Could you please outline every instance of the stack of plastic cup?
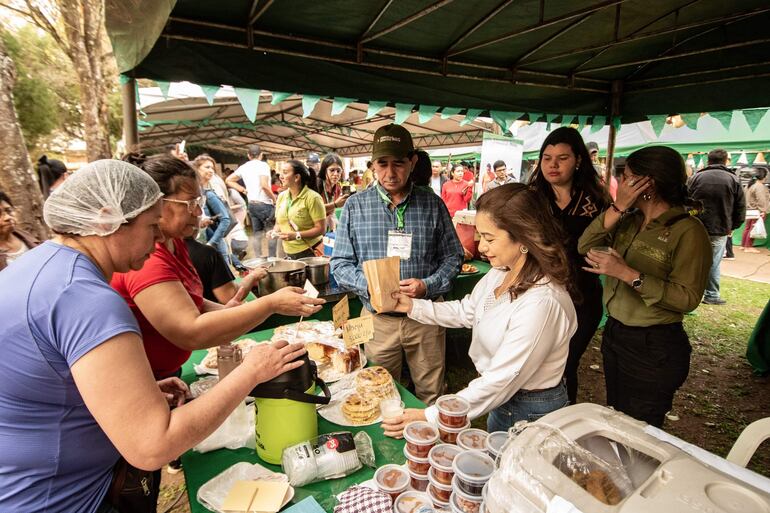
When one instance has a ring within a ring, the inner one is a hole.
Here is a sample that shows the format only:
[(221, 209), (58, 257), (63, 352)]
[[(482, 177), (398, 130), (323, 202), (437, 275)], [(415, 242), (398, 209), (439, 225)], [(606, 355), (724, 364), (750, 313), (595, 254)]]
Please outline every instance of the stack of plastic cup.
[(407, 424), (404, 430), (404, 437), (407, 443), (404, 449), (412, 488), (422, 492), (426, 491), (429, 483), (428, 478), (428, 473), (430, 466), (428, 459), (428, 455), (439, 439), (439, 433), (437, 429), (427, 422), (421, 421), (417, 421)]
[(431, 468), (428, 474), (429, 484), (427, 491), (433, 501), (433, 504), (439, 509), (448, 509), (452, 490), (452, 479), (455, 475), (452, 466), (453, 459), (463, 450), (457, 446), (449, 444), (441, 444), (432, 448), (428, 456), (428, 460)]
[(482, 493), (483, 489), (495, 470), (495, 463), (485, 452), (474, 450), (462, 452), (454, 458), (452, 464), (455, 475), (452, 480), (452, 494), (450, 498), (450, 505), (453, 511), (460, 513), (478, 513), (482, 502)]
[(470, 405), (468, 401), (457, 395), (445, 395), (438, 398), (435, 404), (439, 413), (439, 433), (442, 442), (454, 444), (459, 433), (471, 426), (467, 416), (470, 409)]

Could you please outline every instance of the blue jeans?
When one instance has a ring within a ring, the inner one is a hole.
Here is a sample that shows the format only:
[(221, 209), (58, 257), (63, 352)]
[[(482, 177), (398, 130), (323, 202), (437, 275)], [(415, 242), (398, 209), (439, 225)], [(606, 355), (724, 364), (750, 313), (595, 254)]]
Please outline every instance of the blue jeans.
[(707, 284), (704, 295), (704, 299), (713, 300), (720, 298), (720, 265), (726, 246), (728, 236), (709, 236), (712, 249), (712, 265), (709, 274)]
[[(253, 235), (253, 244), (256, 257), (262, 256), (261, 246), (262, 240), (268, 230), (272, 230), (275, 224), (275, 207), (266, 203), (254, 202), (248, 202), (248, 211), (252, 223)], [(277, 240), (268, 238), (268, 256), (276, 256), (276, 248)]]
[(566, 384), (563, 379), (558, 385), (549, 389), (536, 391), (520, 390), (507, 402), (499, 406), (490, 412), (487, 421), (487, 432), (506, 431), (520, 420), (535, 421), (547, 414), (568, 405), (569, 403)]

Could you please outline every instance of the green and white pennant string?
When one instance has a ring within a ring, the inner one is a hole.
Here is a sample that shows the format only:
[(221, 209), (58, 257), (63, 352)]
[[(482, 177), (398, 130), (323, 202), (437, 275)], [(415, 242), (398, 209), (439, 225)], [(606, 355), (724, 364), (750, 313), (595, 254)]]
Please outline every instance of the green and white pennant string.
[(483, 111), (480, 109), (467, 109), (466, 116), (464, 120), (460, 122), (460, 126), (464, 126), (470, 123), (480, 116)]
[(742, 111), (750, 128), (752, 132), (756, 130), (757, 127), (763, 118), (767, 113), (769, 109), (748, 109)]
[(302, 117), (305, 118), (311, 115), (315, 107), (320, 100), (322, 96), (312, 95), (303, 95), (302, 101), (303, 115)]
[(462, 109), (461, 108), (451, 107), (446, 107), (442, 109), (441, 115), (441, 119), (447, 119), (451, 117), (460, 113)]
[(292, 96), (293, 93), (273, 91), (271, 94), (272, 94), (271, 105), (276, 105), (291, 96)]
[(255, 122), (259, 104), (260, 92), (261, 91), (247, 88), (240, 88), (236, 87), (234, 90), (247, 118), (253, 123)]
[(394, 124), (400, 125), (409, 118), (412, 112), (413, 104), (395, 103), (395, 115)]
[(164, 100), (168, 100), (168, 96), (171, 83), (167, 81), (157, 81), (156, 79), (156, 83), (159, 88), (164, 99)]
[(668, 115), (664, 114), (660, 114), (656, 115), (648, 115), (647, 117), (651, 124), (656, 137), (660, 137), (662, 131), (665, 126)]
[(349, 98), (343, 98), (345, 97), (339, 98), (335, 97), (333, 101), (331, 112), (331, 116), (336, 116), (342, 113), (351, 103), (355, 102), (355, 99)]
[(215, 97), (221, 86), (215, 85), (200, 85), (201, 89), (206, 98), (209, 105), (213, 105)]
[(710, 112), (709, 115), (719, 121), (724, 128), (724, 129), (729, 131), (733, 117), (734, 111), (719, 111), (717, 112)]
[(701, 116), (701, 113), (688, 113), (686, 114), (680, 114), (680, 116), (688, 128), (695, 130), (697, 130), (698, 122)]
[(435, 114), (439, 110), (440, 106), (426, 105), (420, 105), (418, 108), (418, 119), (421, 124), (428, 122)]
[(594, 116), (592, 120), (591, 128), (590, 133), (594, 133), (599, 131), (603, 128), (606, 123), (606, 116)]
[(370, 119), (377, 114), (384, 108), (387, 106), (387, 102), (383, 101), (370, 101), (368, 107), (367, 112), (366, 119)]

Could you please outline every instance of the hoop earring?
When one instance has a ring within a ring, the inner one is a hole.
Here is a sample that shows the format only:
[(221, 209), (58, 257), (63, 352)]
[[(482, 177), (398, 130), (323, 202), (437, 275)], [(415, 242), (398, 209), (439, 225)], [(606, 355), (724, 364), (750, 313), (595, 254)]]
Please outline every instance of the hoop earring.
[(528, 249), (527, 247), (522, 245), (521, 247), (520, 245), (520, 252), (523, 254), (527, 254), (529, 250)]

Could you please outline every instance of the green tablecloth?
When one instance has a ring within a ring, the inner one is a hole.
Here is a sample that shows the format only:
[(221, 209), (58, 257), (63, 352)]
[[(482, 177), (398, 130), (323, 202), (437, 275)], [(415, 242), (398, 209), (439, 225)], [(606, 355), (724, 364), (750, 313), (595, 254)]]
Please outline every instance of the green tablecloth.
[[(231, 450), (222, 449), (202, 454), (190, 450), (182, 456), (182, 460), (191, 512), (196, 513), (209, 512), (196, 499), (198, 489), (210, 479), (234, 464), (243, 461), (260, 464), (271, 470), (281, 472), (281, 467), (263, 462), (254, 450), (246, 449)], [(337, 431), (366, 431), (372, 438), (377, 466), (389, 463), (403, 464), (406, 460), (403, 453), (404, 441), (384, 436), (379, 424), (358, 428), (339, 426), (318, 416), (318, 429), (320, 434)], [(373, 478), (374, 469), (364, 467), (355, 473), (344, 478), (316, 483), (295, 489), (294, 504), (312, 494), (326, 511), (331, 512), (336, 501), (335, 496), (354, 484)], [(205, 349), (194, 352), (183, 368), (182, 379), (189, 383), (198, 379), (193, 369), (193, 364), (200, 362), (206, 354)], [(421, 408), (425, 405), (400, 385), (397, 385), (403, 401), (407, 407)], [(273, 335), (273, 330), (269, 329), (251, 333), (245, 336), (257, 340), (267, 340)]]

